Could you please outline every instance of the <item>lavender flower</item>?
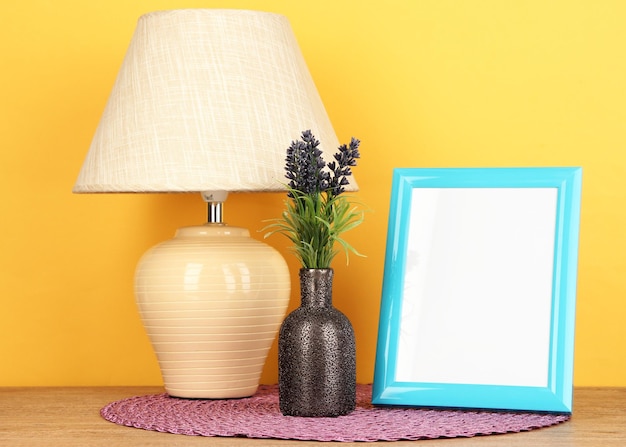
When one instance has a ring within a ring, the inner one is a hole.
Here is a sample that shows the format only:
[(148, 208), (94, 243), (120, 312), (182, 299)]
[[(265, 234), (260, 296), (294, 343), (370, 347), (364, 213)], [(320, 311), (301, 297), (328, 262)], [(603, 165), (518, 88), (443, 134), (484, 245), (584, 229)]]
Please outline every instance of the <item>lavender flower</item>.
[[(347, 178), (352, 174), (351, 167), (356, 165), (356, 159), (361, 158), (358, 150), (360, 142), (358, 139), (352, 138), (349, 146), (345, 144), (339, 147), (339, 151), (334, 156), (335, 160), (327, 165), (322, 156), (322, 152), (318, 147), (320, 143), (313, 135), (310, 129), (302, 132), (302, 140), (293, 141), (287, 150), (286, 163), (285, 167), (289, 188), (304, 194), (319, 194), (325, 192), (333, 196), (338, 195), (345, 191), (344, 186), (350, 183)], [(293, 194), (290, 190), (288, 196), (293, 198)]]
[(358, 149), (361, 141), (353, 137), (349, 145), (343, 145), (339, 147), (339, 152), (334, 155), (335, 161), (328, 163), (328, 167), (333, 173), (329, 186), (333, 195), (338, 195), (345, 191), (344, 185), (350, 184), (346, 178), (352, 174), (350, 166), (357, 166), (356, 159), (360, 158), (360, 154)]

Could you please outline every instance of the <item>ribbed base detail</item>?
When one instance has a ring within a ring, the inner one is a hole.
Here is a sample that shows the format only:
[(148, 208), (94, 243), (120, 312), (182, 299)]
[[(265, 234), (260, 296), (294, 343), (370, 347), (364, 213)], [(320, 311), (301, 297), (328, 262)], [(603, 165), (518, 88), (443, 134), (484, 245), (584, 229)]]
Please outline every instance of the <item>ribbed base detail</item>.
[(175, 238), (158, 245), (147, 252), (138, 265), (135, 278), (136, 298), (141, 317), (159, 362), (166, 390), (172, 396), (194, 398), (231, 398), (251, 396), (256, 391), (267, 354), (285, 315), (290, 295), (290, 280), (287, 265), (278, 252), (269, 246), (250, 238), (247, 229), (220, 226), (200, 226), (180, 229)]

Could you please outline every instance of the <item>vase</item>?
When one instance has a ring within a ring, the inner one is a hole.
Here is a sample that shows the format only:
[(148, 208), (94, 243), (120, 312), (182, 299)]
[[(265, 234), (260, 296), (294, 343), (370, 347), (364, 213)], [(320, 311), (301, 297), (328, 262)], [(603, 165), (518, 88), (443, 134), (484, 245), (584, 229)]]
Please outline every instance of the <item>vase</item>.
[(279, 352), (279, 403), (282, 414), (287, 416), (332, 417), (348, 414), (356, 408), (356, 356), (354, 331), (348, 318), (333, 306), (332, 297), (333, 269), (300, 269), (301, 305), (286, 317), (280, 328), (278, 344)]

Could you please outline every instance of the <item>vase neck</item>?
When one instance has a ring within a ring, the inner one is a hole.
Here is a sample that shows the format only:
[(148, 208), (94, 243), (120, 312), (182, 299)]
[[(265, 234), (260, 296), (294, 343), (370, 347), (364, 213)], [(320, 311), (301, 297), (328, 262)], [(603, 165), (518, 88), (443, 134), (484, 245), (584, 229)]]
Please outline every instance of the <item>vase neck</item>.
[(300, 269), (299, 273), (300, 277), (301, 303), (301, 307), (332, 307), (332, 285), (334, 273), (333, 269), (330, 268), (326, 269)]

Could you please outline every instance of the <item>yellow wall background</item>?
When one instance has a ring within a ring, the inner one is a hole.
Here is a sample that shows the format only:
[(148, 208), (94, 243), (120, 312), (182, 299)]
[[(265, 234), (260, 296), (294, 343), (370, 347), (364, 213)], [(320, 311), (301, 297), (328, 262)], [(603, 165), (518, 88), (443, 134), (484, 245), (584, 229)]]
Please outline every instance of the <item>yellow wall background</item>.
[[(288, 16), (341, 142), (354, 135), (362, 140), (362, 160), (355, 172), (361, 188), (357, 197), (371, 209), (364, 224), (347, 237), (368, 258), (352, 258), (348, 268), (341, 259), (336, 262), (335, 304), (349, 316), (357, 333), (358, 381), (372, 381), (392, 171), (392, 167), (516, 166), (583, 166), (584, 174), (577, 313), (575, 385), (626, 386), (626, 57), (626, 3), (620, 0), (577, 0), (473, 1), (439, 0), (337, 1), (151, 0), (92, 2), (81, 0), (24, 0), (0, 5), (0, 240), (0, 385), (148, 385), (161, 383), (159, 370), (135, 309), (132, 288), (133, 270), (141, 254), (151, 246), (172, 236), (177, 227), (204, 223), (205, 206), (197, 195), (71, 195), (71, 190), (140, 14), (154, 10), (192, 7), (257, 9), (282, 13)], [(282, 195), (231, 195), (225, 215), (230, 224), (258, 230), (281, 210)], [(262, 377), (265, 383), (276, 382), (276, 350), (274, 346)], [(268, 241), (287, 255), (295, 282), (298, 265), (285, 250), (286, 242), (276, 236)], [(292, 308), (299, 300), (294, 290)]]

